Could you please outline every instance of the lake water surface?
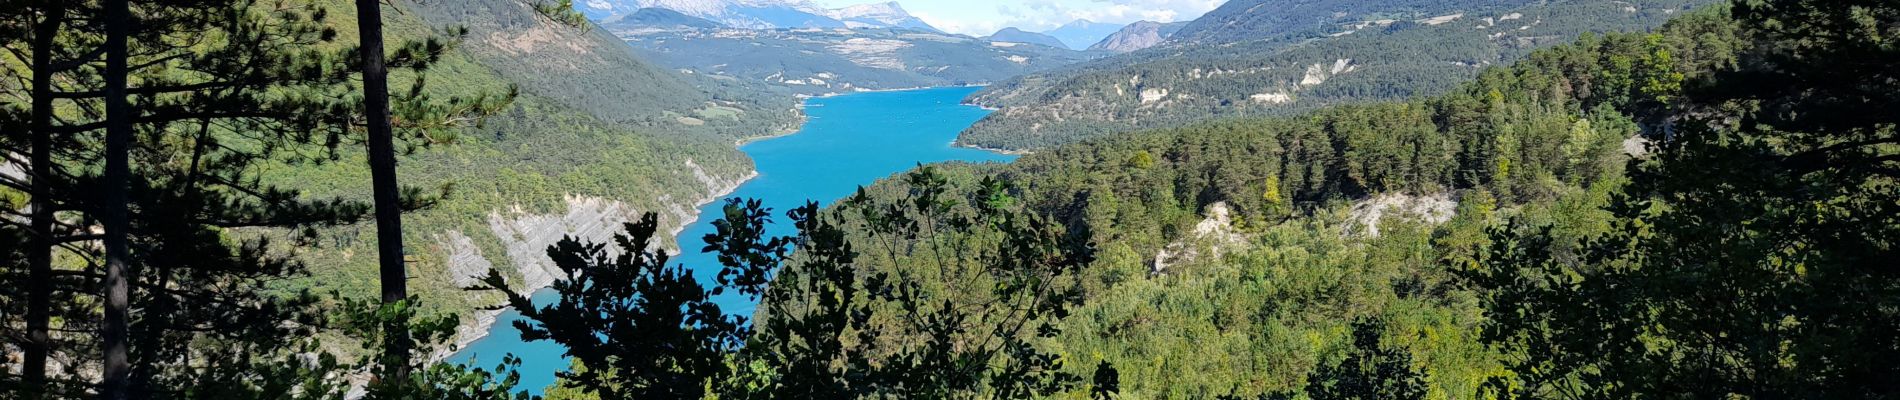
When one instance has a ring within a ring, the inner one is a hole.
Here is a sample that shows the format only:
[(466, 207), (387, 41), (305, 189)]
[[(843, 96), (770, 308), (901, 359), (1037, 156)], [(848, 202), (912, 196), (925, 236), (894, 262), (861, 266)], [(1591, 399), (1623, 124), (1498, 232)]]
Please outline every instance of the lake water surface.
[[(727, 198), (757, 198), (774, 210), (773, 236), (793, 233), (782, 212), (815, 200), (825, 205), (854, 193), (856, 188), (925, 163), (948, 161), (1011, 161), (1015, 156), (950, 146), (957, 134), (990, 112), (959, 102), (979, 88), (939, 88), (904, 91), (863, 93), (811, 99), (805, 103), (809, 119), (797, 134), (749, 143), (740, 148), (755, 161), (759, 176), (743, 185)], [(501, 314), (489, 335), (450, 358), (457, 363), (475, 360), (477, 366), (492, 367), (507, 353), (522, 358), (520, 387), (537, 394), (554, 382), (554, 373), (568, 367), (563, 347), (551, 342), (523, 342), (513, 323), (520, 315), (510, 310)], [(714, 231), (711, 221), (723, 215), (724, 200), (701, 207), (699, 220), (690, 225), (677, 237), (686, 253), (672, 260), (693, 269), (701, 282), (710, 286), (720, 267), (712, 255), (700, 252), (703, 236)], [(718, 298), (720, 307), (730, 313), (750, 316), (756, 305), (731, 295)], [(535, 294), (537, 302), (553, 300), (552, 292), (544, 290)]]

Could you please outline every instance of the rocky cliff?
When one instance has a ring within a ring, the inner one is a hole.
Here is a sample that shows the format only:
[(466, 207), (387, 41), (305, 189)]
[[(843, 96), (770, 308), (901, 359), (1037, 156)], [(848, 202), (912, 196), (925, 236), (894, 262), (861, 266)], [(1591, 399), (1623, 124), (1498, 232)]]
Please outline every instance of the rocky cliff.
[[(546, 288), (564, 275), (546, 255), (547, 248), (570, 236), (584, 242), (609, 243), (613, 236), (623, 232), (622, 226), (648, 212), (657, 212), (662, 227), (675, 236), (698, 218), (698, 207), (717, 201), (757, 175), (755, 171), (741, 177), (720, 177), (709, 173), (691, 160), (687, 160), (678, 172), (694, 176), (704, 187), (700, 198), (674, 202), (670, 195), (658, 198), (665, 206), (660, 210), (638, 210), (623, 201), (579, 194), (565, 195), (565, 211), (553, 213), (531, 213), (518, 206), (492, 212), (487, 218), (489, 232), (502, 242), (505, 254), (485, 255), (468, 233), (450, 230), (437, 238), (448, 253), (450, 279), (457, 285), (465, 287), (473, 285), (498, 265), (491, 258), (502, 260), (504, 275), (515, 275), (510, 281), (520, 290), (530, 292)], [(500, 310), (475, 312), (458, 331), (457, 343), (462, 347), (484, 336), (491, 330)], [(661, 241), (669, 251), (677, 253), (681, 248), (676, 241)]]

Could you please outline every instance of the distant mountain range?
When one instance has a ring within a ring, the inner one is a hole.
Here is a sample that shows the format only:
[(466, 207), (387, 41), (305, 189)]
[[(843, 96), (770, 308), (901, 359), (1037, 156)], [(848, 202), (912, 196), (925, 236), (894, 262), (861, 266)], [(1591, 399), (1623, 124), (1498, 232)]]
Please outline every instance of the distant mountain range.
[(591, 19), (602, 22), (614, 21), (642, 10), (654, 8), (670, 10), (686, 16), (707, 20), (727, 27), (745, 29), (844, 28), (894, 28), (936, 32), (936, 28), (911, 15), (895, 2), (858, 5), (837, 9), (827, 9), (805, 0), (585, 0), (575, 2), (575, 8)]
[(1012, 27), (1005, 28), (985, 38), (986, 39), (995, 42), (1023, 43), (1040, 45), (1058, 48), (1067, 49), (1072, 48), (1059, 39), (1046, 34), (1023, 31), (1017, 28)]
[(1099, 42), (1088, 48), (1089, 50), (1108, 51), (1123, 53), (1144, 49), (1158, 45), (1179, 31), (1188, 24), (1187, 22), (1163, 23), (1148, 21), (1138, 21), (1127, 26)]
[(720, 28), (725, 26), (706, 19), (689, 16), (679, 12), (662, 8), (642, 8), (632, 13), (619, 15), (600, 21), (600, 25), (607, 28), (622, 27), (684, 28)]
[(922, 20), (910, 14), (896, 2), (856, 5), (833, 10), (827, 15), (843, 21), (854, 28), (903, 28), (930, 31), (939, 31)]
[(1082, 62), (1108, 53), (1104, 52), (1080, 52), (1058, 46), (1037, 45), (907, 29), (875, 28), (827, 28), (776, 29), (688, 28), (669, 22), (667, 26), (643, 26), (624, 22), (606, 25), (642, 57), (683, 72), (728, 81), (765, 83), (789, 94), (816, 95), (860, 91), (985, 84)]
[(1072, 49), (1079, 50), (1086, 49), (1122, 29), (1123, 25), (1095, 22), (1084, 19), (1080, 19), (1043, 33), (1058, 39)]

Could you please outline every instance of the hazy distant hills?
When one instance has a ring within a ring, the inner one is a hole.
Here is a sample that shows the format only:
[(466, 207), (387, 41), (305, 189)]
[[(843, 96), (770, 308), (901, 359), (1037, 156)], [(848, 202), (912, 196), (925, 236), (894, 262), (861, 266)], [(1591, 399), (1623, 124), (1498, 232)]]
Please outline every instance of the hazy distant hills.
[(1033, 44), (1065, 49), (1072, 48), (1056, 37), (1040, 33), (1028, 32), (1013, 27), (1005, 28), (985, 38), (986, 39), (995, 42), (1007, 42)]
[(1069, 48), (1079, 50), (1085, 49), (1122, 29), (1122, 25), (1107, 23), (1098, 23), (1081, 18), (1044, 33), (1061, 41)]
[(1127, 26), (1088, 48), (1090, 50), (1107, 51), (1125, 53), (1148, 48), (1158, 45), (1175, 34), (1188, 24), (1188, 22), (1164, 23), (1149, 21), (1138, 21)]
[(669, 29), (615, 25), (611, 28), (643, 57), (681, 71), (718, 80), (762, 82), (790, 93), (811, 95), (860, 91), (993, 83), (1021, 75), (1071, 65), (1101, 55), (1058, 47), (981, 39), (965, 36), (904, 29), (786, 29), (768, 30), (746, 29)]
[(631, 13), (614, 16), (599, 22), (601, 26), (611, 29), (618, 27), (626, 27), (631, 28), (646, 27), (668, 29), (720, 28), (725, 26), (716, 22), (683, 14), (672, 10), (660, 8), (644, 8)]
[(1539, 47), (1567, 42), (1586, 32), (1650, 30), (1680, 12), (1715, 0), (1502, 0), (1401, 0), (1382, 2), (1339, 0), (1234, 0), (1189, 24), (1154, 47), (997, 83), (969, 98), (972, 103), (1000, 109), (964, 132), (959, 143), (995, 148), (1030, 149), (1139, 129), (1177, 126), (1222, 117), (1285, 114), (1346, 102), (1400, 99), (1440, 93), (1470, 79), (1486, 66), (1510, 62)]
[(681, 14), (714, 22), (727, 27), (747, 29), (829, 28), (897, 28), (930, 31), (937, 31), (934, 27), (911, 15), (895, 2), (858, 5), (837, 9), (827, 9), (805, 0), (584, 0), (575, 2), (574, 7), (591, 19), (603, 22), (651, 8), (671, 10)]

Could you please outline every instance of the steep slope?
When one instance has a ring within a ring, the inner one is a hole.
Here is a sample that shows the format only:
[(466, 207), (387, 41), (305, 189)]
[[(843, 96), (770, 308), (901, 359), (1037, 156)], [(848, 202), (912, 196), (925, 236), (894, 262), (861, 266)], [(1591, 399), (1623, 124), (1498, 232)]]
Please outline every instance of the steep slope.
[[(1510, 62), (1537, 48), (1570, 40), (1583, 33), (1613, 30), (1636, 31), (1654, 28), (1671, 16), (1711, 0), (1562, 0), (1488, 12), (1451, 8), (1419, 10), (1423, 3), (1396, 2), (1391, 10), (1371, 9), (1372, 3), (1351, 7), (1359, 21), (1323, 24), (1312, 30), (1288, 32), (1286, 27), (1246, 25), (1284, 21), (1287, 13), (1312, 13), (1316, 3), (1287, 0), (1251, 0), (1234, 2), (1196, 21), (1160, 46), (1040, 74), (1033, 74), (994, 85), (969, 99), (972, 103), (1001, 109), (966, 131), (959, 140), (963, 145), (1026, 150), (1134, 129), (1176, 126), (1222, 116), (1284, 114), (1347, 102), (1396, 99), (1443, 92), (1472, 77), (1485, 66)], [(1486, 2), (1479, 9), (1494, 9), (1498, 3)], [(1327, 21), (1339, 21), (1334, 12), (1326, 12)], [(1245, 39), (1240, 41), (1208, 42), (1219, 39)]]
[(1069, 48), (1079, 50), (1085, 49), (1119, 30), (1122, 26), (1106, 23), (1097, 23), (1084, 19), (1080, 19), (1043, 33), (1058, 39)]
[[(521, 85), (522, 90), (588, 113), (592, 118), (659, 133), (700, 133), (736, 138), (766, 135), (787, 126), (781, 123), (761, 123), (782, 118), (794, 104), (788, 97), (767, 95), (756, 86), (684, 75), (642, 60), (610, 33), (598, 27), (574, 28), (556, 25), (515, 2), (503, 0), (476, 0), (456, 2), (423, 2), (412, 7), (423, 22), (436, 26), (461, 26), (470, 29), (463, 49), (510, 81)], [(710, 111), (721, 115), (729, 107), (779, 115), (773, 118), (716, 118), (695, 120), (695, 116)]]
[(760, 82), (790, 93), (813, 95), (858, 91), (988, 83), (1088, 60), (1093, 55), (1057, 47), (973, 39), (966, 36), (931, 33), (905, 29), (814, 29), (774, 30), (724, 29), (669, 30), (616, 28), (615, 32), (645, 58), (719, 83)]
[(1089, 50), (1125, 53), (1148, 48), (1158, 45), (1181, 30), (1188, 23), (1184, 22), (1170, 23), (1161, 23), (1150, 21), (1138, 21), (1127, 26), (1099, 42), (1089, 47)]
[[(492, 266), (521, 281), (534, 283), (549, 275), (543, 251), (546, 244), (565, 235), (604, 241), (620, 224), (646, 212), (658, 212), (665, 226), (678, 227), (693, 219), (696, 205), (732, 188), (751, 173), (750, 162), (731, 145), (735, 139), (787, 130), (796, 124), (793, 98), (750, 87), (690, 76), (655, 67), (636, 58), (624, 45), (597, 27), (574, 28), (551, 22), (514, 0), (469, 0), (453, 2), (404, 3), (399, 12), (385, 13), (391, 43), (422, 37), (450, 25), (468, 27), (469, 33), (449, 56), (431, 68), (431, 95), (499, 93), (517, 85), (521, 93), (509, 110), (455, 133), (454, 142), (423, 148), (401, 160), (402, 183), (422, 189), (455, 185), (437, 206), (405, 215), (405, 239), (412, 258), (410, 290), (435, 309), (460, 313), (470, 318), (469, 332), (477, 332), (488, 314), (468, 315), (481, 307), (499, 304), (496, 299), (462, 289)], [(292, 284), (355, 295), (376, 294), (374, 228), (364, 225), (326, 230), (315, 244), (298, 248), (312, 264), (313, 278)], [(368, 198), (366, 164), (359, 153), (346, 153), (343, 160), (318, 166), (287, 166), (271, 176), (307, 190), (310, 196)], [(353, 38), (355, 22), (347, 1), (323, 0), (343, 38)]]
[(1023, 31), (1017, 28), (1011, 27), (1000, 30), (984, 39), (994, 42), (1021, 43), (1039, 45), (1065, 49), (1070, 47), (1062, 41), (1057, 38), (1044, 34)]
[(940, 33), (942, 32), (920, 19), (910, 14), (896, 2), (855, 5), (833, 10), (828, 15), (833, 18), (843, 21), (852, 28), (893, 28), (912, 29)]

